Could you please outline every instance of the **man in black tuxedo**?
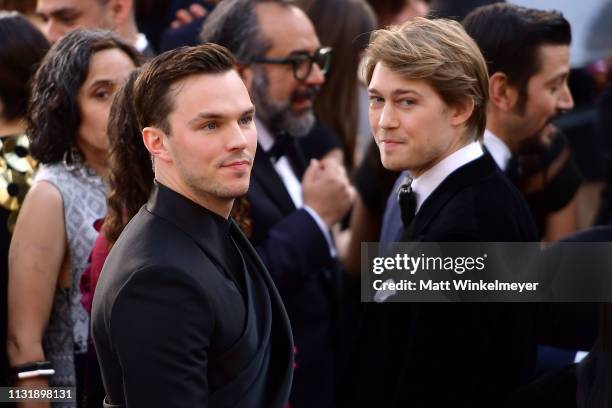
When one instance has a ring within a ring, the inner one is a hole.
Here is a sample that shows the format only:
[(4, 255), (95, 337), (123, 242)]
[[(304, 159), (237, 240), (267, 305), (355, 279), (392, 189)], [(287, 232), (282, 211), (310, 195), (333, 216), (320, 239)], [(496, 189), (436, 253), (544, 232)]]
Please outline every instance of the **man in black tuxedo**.
[[(477, 46), (456, 21), (418, 19), (403, 26), (375, 32), (366, 56), (366, 75), (370, 100), (370, 122), (384, 167), (397, 171), (407, 170), (409, 175), (398, 193), (404, 229), (401, 241), (450, 242), (533, 241), (538, 238), (527, 206), (517, 189), (505, 178), (489, 155), (485, 155), (480, 143), (485, 127), (485, 113), (488, 95), (488, 80), (486, 64)], [(528, 306), (518, 305), (465, 303), (459, 304), (380, 303), (367, 305), (352, 359), (353, 367), (347, 389), (347, 406), (424, 407), (494, 407), (515, 388), (528, 382), (534, 371), (536, 324)]]
[(251, 241), (262, 257), (279, 289), (291, 322), (297, 350), (296, 359), (297, 366), (290, 402), (293, 408), (334, 406), (341, 349), (339, 317), (341, 274), (330, 230), (347, 212), (351, 204), (353, 193), (344, 170), (335, 160), (307, 161), (296, 140), (307, 135), (315, 123), (311, 102), (324, 81), (324, 74), (329, 64), (330, 50), (321, 46), (311, 23), (306, 15), (287, 0), (225, 0), (216, 7), (203, 26), (202, 41), (220, 44), (231, 50), (241, 64), (241, 74), (248, 86), (255, 104), (259, 143), (253, 169), (253, 176), (247, 196), (252, 224)]
[(280, 298), (264, 265), (246, 238), (229, 216), (235, 198), (246, 193), (257, 142), (253, 105), (228, 50), (217, 44), (172, 50), (152, 60), (134, 82), (133, 105), (123, 107), (133, 113), (143, 135), (125, 133), (125, 137), (141, 137), (152, 156), (156, 182), (148, 202), (126, 227), (109, 254), (95, 293), (92, 315), (92, 330), (107, 395), (106, 400), (111, 406), (160, 407), (285, 407), (288, 399), (293, 369), (293, 345), (289, 322)]

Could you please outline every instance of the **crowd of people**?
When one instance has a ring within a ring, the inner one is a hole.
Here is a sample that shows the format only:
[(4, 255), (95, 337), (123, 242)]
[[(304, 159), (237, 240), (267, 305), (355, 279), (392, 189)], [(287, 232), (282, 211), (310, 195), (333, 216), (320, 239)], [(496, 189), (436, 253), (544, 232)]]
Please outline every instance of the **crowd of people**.
[[(383, 0), (0, 0), (0, 256), (2, 264), (0, 286), (0, 387), (74, 388), (76, 398), (47, 405), (62, 407), (401, 407), (612, 407), (612, 310), (608, 303), (426, 303), (362, 302), (363, 242), (543, 242), (612, 242), (612, 189), (603, 173), (601, 193), (584, 200), (584, 190), (589, 184), (559, 117), (571, 115), (575, 104), (570, 79), (571, 25), (560, 11), (525, 8), (501, 1)], [(592, 150), (593, 160), (609, 161), (611, 84), (606, 77), (593, 98), (595, 137), (601, 138), (601, 148)], [(19, 407), (43, 406), (28, 400), (16, 402)], [(574, 361), (577, 351), (590, 351), (586, 359)]]

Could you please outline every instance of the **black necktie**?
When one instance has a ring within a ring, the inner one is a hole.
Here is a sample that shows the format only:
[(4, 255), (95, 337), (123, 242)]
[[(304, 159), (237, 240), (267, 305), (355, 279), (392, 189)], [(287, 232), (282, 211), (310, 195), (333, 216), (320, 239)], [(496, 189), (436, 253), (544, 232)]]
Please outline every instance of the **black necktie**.
[(414, 218), (416, 211), (416, 195), (413, 191), (411, 185), (412, 179), (407, 177), (403, 184), (400, 187), (398, 191), (398, 199), (399, 205), (401, 212), (401, 218), (405, 228), (409, 228), (408, 227)]
[(275, 138), (275, 142), (271, 149), (266, 152), (272, 158), (274, 162), (278, 161), (281, 157), (287, 157), (288, 160), (291, 167), (298, 179), (300, 181), (306, 168), (306, 161), (297, 143), (296, 138), (286, 134), (287, 133), (280, 133)]

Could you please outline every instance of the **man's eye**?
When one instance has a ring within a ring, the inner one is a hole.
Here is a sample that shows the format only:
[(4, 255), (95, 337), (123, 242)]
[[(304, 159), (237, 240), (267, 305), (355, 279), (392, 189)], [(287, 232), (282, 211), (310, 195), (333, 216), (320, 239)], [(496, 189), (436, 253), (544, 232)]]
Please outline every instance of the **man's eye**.
[(408, 106), (414, 105), (415, 101), (411, 99), (404, 99), (403, 101), (402, 99), (402, 104)]
[(73, 26), (76, 22), (76, 18), (74, 17), (62, 17), (57, 20), (59, 20), (61, 24), (68, 26)]
[(205, 124), (204, 127), (205, 130), (215, 130), (217, 127), (217, 123), (215, 122), (209, 122)]
[(377, 96), (370, 96), (369, 99), (370, 103), (383, 103), (384, 101), (385, 100), (381, 97)]
[(253, 120), (253, 116), (251, 115), (247, 116), (246, 116), (240, 119), (240, 124), (245, 125), (249, 125)]

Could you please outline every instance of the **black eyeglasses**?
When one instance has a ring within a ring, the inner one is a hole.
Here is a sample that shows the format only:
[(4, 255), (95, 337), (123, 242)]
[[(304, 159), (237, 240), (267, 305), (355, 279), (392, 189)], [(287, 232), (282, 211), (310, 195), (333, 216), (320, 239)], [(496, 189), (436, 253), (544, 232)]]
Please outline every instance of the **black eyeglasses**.
[(305, 81), (311, 73), (313, 63), (317, 64), (323, 75), (327, 74), (331, 63), (332, 47), (322, 47), (315, 51), (315, 52), (312, 56), (307, 52), (296, 52), (285, 58), (276, 58), (256, 57), (251, 60), (252, 63), (274, 64), (287, 65), (292, 65), (295, 79), (299, 81)]

